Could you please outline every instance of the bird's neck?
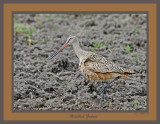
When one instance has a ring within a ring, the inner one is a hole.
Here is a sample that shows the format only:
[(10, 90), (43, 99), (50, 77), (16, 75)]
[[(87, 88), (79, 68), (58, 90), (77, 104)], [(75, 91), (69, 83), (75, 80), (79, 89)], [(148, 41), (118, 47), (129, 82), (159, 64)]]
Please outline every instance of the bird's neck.
[(85, 51), (80, 48), (82, 47), (80, 47), (78, 39), (77, 38), (75, 42), (73, 42), (73, 47), (75, 51), (75, 52), (79, 59), (82, 59), (80, 58), (84, 56), (82, 55), (86, 54), (84, 53)]

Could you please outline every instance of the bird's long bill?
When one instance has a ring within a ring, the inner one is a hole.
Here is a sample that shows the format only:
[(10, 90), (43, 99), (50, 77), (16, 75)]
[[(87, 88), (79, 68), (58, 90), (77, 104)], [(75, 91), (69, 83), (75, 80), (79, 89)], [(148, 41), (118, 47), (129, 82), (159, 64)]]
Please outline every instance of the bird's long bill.
[(47, 59), (47, 60), (51, 60), (53, 58), (60, 52), (68, 45), (67, 41), (59, 50), (52, 53)]

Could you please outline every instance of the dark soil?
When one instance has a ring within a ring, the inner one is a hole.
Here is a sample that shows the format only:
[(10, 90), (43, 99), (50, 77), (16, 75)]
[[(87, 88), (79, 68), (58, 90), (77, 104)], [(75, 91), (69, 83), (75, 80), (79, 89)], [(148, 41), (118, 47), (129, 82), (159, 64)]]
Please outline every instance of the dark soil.
[[(147, 16), (144, 14), (79, 14), (75, 15), (71, 14), (66, 15), (64, 14), (14, 14), (14, 40), (13, 48), (14, 52), (13, 59), (13, 80), (14, 78), (13, 85), (13, 110), (146, 110), (147, 108), (147, 40)], [(99, 89), (102, 87), (101, 82), (93, 82), (89, 80), (84, 76), (82, 74), (79, 69), (79, 59), (77, 58), (72, 46), (68, 46), (51, 61), (47, 62), (45, 60), (52, 52), (59, 49), (67, 39), (68, 35), (75, 35), (81, 32), (81, 35), (78, 37), (81, 43), (81, 47), (85, 50), (94, 52), (108, 58), (120, 66), (132, 69), (136, 74), (133, 76), (135, 80), (126, 80), (120, 79), (112, 84), (106, 89), (103, 101), (101, 107), (98, 107), (100, 98)], [(82, 30), (84, 26), (87, 27), (83, 30)]]

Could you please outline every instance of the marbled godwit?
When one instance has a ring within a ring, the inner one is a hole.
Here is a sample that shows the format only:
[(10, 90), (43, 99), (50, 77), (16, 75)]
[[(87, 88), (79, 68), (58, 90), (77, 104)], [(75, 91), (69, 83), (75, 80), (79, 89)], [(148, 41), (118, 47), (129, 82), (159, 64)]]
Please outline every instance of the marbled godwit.
[[(115, 64), (108, 59), (100, 55), (98, 55), (92, 52), (82, 50), (80, 46), (79, 47), (79, 42), (77, 37), (75, 36), (69, 36), (65, 44), (57, 51), (51, 54), (52, 55), (47, 58), (47, 60), (53, 59), (52, 58), (55, 56), (67, 46), (67, 45), (72, 44), (76, 54), (78, 57), (80, 61), (79, 66), (82, 73), (91, 80), (94, 81), (98, 82), (102, 82), (102, 88), (101, 88), (99, 93), (103, 94), (101, 96), (101, 97), (99, 105), (101, 105), (103, 98), (105, 89), (113, 82), (119, 79), (119, 78), (126, 79), (130, 79), (130, 77), (129, 76), (133, 74), (133, 71), (129, 70), (131, 69), (123, 68)], [(113, 81), (110, 81), (111, 80)]]

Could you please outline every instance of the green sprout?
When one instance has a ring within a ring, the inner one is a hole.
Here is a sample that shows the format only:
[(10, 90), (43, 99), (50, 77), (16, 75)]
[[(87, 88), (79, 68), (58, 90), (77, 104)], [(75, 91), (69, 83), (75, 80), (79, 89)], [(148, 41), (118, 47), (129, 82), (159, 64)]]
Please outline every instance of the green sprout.
[(40, 58), (37, 58), (37, 62), (40, 62)]
[(79, 18), (81, 18), (87, 14), (78, 14)]
[(59, 14), (55, 15), (59, 18), (62, 18), (63, 19), (67, 17), (65, 14)]
[(128, 44), (126, 47), (125, 45), (125, 49), (130, 53), (131, 48)]
[(136, 53), (135, 52), (134, 57), (137, 61), (138, 59), (138, 57)]
[(105, 45), (104, 41), (103, 43), (102, 41), (100, 44), (101, 47), (104, 47)]
[(93, 43), (93, 48), (92, 48), (89, 50), (93, 52), (96, 51), (96, 48), (104, 47), (105, 45), (105, 43), (103, 42), (96, 42), (98, 43)]
[(65, 81), (65, 83), (71, 83), (71, 81), (67, 81), (69, 80)]
[(33, 44), (35, 43), (31, 40), (31, 37), (35, 31), (32, 27), (31, 29), (27, 27), (25, 27), (25, 24), (23, 25), (18, 24), (14, 26), (14, 31), (18, 33), (21, 33), (25, 35), (27, 39), (27, 43), (29, 46)]
[(141, 31), (137, 28), (134, 28), (133, 32), (138, 33)]
[(68, 64), (67, 69), (69, 69), (73, 66), (71, 64)]
[(19, 33), (22, 33), (27, 34), (31, 36), (32, 36), (32, 34), (36, 31), (34, 29), (30, 29), (19, 25), (15, 25), (17, 26), (14, 26), (15, 31)]
[(44, 43), (48, 40), (43, 39), (39, 40), (43, 43)]
[(105, 43), (103, 42), (99, 42), (97, 43), (93, 43), (93, 47), (96, 48), (104, 47), (105, 45)]
[(30, 32), (27, 32), (31, 35), (36, 31), (33, 29), (27, 30)]
[(99, 43), (93, 43), (93, 47), (95, 48), (99, 48)]
[(134, 108), (136, 105), (137, 107), (138, 102), (139, 101), (134, 100), (133, 103)]
[(95, 52), (96, 50), (93, 48), (90, 49), (91, 52)]

